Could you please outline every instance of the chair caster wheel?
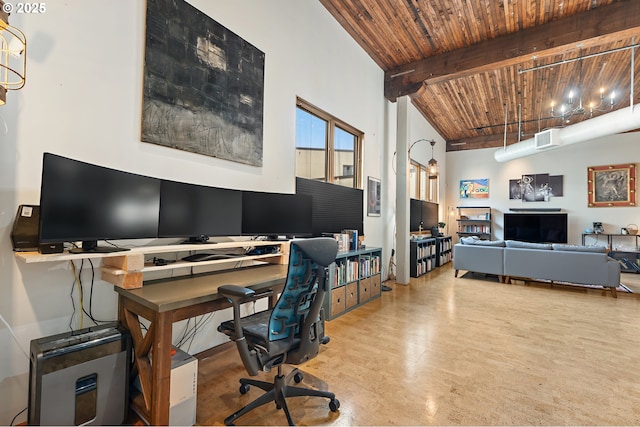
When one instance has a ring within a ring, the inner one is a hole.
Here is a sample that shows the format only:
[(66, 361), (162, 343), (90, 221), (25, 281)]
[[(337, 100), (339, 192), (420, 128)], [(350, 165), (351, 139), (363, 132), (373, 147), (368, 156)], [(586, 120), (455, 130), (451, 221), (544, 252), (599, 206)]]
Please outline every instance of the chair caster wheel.
[(240, 394), (244, 395), (245, 394), (250, 390), (250, 386), (247, 384), (241, 384), (239, 388), (239, 390)]
[(296, 383), (300, 383), (303, 379), (304, 377), (302, 373), (299, 372), (295, 374), (293, 378), (295, 382)]
[(339, 400), (334, 398), (329, 402), (329, 407), (332, 412), (337, 412), (340, 406), (340, 404)]

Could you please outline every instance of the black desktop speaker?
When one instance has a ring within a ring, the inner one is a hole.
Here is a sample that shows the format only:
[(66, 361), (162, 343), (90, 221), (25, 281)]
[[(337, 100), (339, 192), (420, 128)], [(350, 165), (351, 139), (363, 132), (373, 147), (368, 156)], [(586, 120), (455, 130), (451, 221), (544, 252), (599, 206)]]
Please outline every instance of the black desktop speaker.
[(11, 238), (14, 251), (38, 251), (39, 247), (39, 219), (40, 207), (37, 205), (20, 205), (16, 215), (11, 233)]

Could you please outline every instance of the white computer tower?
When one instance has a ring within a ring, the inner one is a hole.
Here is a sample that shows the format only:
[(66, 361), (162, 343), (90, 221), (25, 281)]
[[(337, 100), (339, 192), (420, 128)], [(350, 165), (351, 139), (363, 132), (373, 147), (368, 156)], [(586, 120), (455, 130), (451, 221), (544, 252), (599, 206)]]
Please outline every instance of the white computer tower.
[[(170, 426), (191, 426), (195, 424), (196, 420), (197, 383), (198, 367), (198, 359), (179, 349), (174, 348), (175, 353), (171, 357), (171, 365), (169, 423)], [(134, 383), (138, 392), (140, 392), (140, 382), (138, 377)], [(148, 425), (150, 421), (146, 419), (139, 413), (138, 414)]]
[(170, 395), (169, 426), (190, 426), (195, 424), (196, 418), (197, 385), (198, 367), (198, 359), (179, 349), (176, 349), (176, 353), (172, 357), (171, 372)]

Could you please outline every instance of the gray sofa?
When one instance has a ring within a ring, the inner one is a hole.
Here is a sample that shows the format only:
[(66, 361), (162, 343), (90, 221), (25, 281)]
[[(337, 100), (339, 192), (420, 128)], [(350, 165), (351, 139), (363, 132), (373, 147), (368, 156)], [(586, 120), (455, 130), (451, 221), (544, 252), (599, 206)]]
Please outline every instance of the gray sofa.
[(610, 289), (612, 296), (616, 297), (616, 288), (620, 283), (620, 264), (608, 256), (605, 246), (584, 246), (560, 244), (544, 244), (513, 241), (484, 241), (475, 237), (462, 238), (454, 247), (453, 264), (456, 278), (460, 270), (497, 275), (501, 282), (510, 283), (512, 278), (574, 283), (600, 286)]
[[(477, 239), (461, 238), (459, 243), (455, 244), (453, 250), (453, 266), (455, 270), (455, 275), (457, 278), (459, 270), (463, 270), (480, 273), (490, 274), (498, 276), (500, 282), (503, 282), (504, 274), (504, 253), (505, 243), (502, 241), (490, 241)], [(467, 244), (462, 243), (463, 240), (468, 241)]]

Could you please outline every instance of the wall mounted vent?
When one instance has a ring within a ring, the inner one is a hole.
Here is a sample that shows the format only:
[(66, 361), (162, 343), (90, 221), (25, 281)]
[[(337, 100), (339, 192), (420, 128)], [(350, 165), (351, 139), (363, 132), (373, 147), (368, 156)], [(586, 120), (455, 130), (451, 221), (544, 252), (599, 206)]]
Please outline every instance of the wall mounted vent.
[(560, 129), (549, 129), (535, 134), (534, 138), (535, 140), (535, 149), (543, 149), (548, 148), (553, 146), (557, 146), (561, 145), (559, 134)]

